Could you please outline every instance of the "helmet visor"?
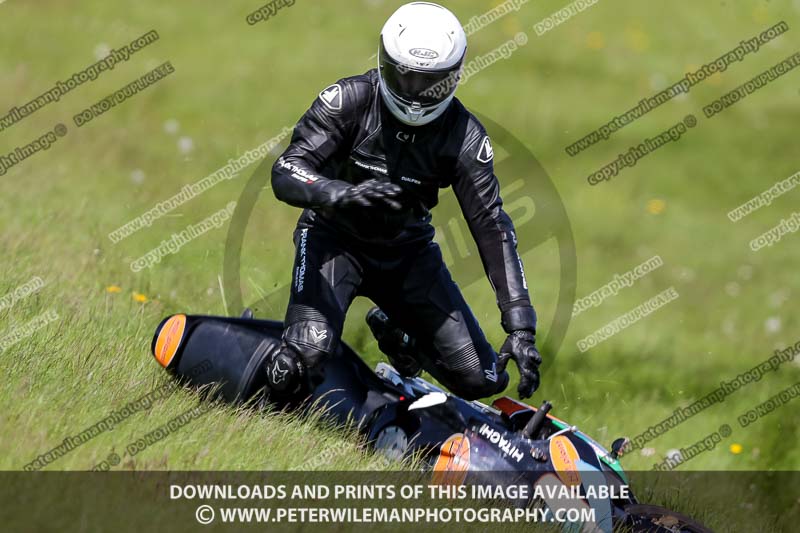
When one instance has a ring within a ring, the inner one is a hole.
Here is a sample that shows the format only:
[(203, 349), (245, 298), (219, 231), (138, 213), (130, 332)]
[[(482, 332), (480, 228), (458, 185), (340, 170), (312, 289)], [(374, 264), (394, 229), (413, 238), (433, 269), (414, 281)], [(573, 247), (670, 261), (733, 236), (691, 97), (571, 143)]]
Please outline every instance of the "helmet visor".
[(392, 95), (405, 104), (419, 103), (423, 107), (434, 106), (441, 103), (454, 93), (458, 85), (463, 58), (455, 65), (446, 69), (434, 70), (421, 69), (400, 64), (387, 53), (381, 39), (379, 66), (380, 66), (380, 74), (387, 88)]

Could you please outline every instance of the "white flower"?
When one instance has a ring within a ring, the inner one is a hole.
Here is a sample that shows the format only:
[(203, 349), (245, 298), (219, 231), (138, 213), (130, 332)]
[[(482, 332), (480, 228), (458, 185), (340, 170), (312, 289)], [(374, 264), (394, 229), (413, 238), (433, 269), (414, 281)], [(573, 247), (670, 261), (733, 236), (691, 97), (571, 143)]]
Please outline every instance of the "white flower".
[(110, 54), (111, 50), (110, 46), (105, 43), (99, 43), (95, 48), (93, 53), (96, 60), (100, 60), (106, 57)]
[(145, 174), (143, 170), (139, 169), (136, 169), (131, 172), (130, 178), (133, 183), (137, 185), (142, 184), (145, 179)]
[(745, 280), (751, 280), (753, 272), (753, 267), (750, 265), (743, 265), (739, 267), (738, 272), (740, 279)]
[(194, 144), (192, 138), (184, 136), (179, 138), (178, 143), (178, 147), (179, 151), (183, 154), (188, 154), (194, 150)]
[(778, 317), (769, 317), (765, 322), (765, 328), (766, 332), (771, 334), (776, 333), (780, 331), (782, 326), (781, 319)]
[(682, 455), (680, 450), (676, 449), (671, 449), (666, 452), (666, 457), (674, 461), (682, 461), (683, 459)]
[(174, 135), (179, 131), (180, 127), (179, 122), (175, 119), (169, 119), (164, 123), (163, 128), (166, 133)]
[(740, 292), (740, 285), (736, 282), (730, 282), (725, 286), (725, 290), (728, 295), (734, 297), (738, 296)]

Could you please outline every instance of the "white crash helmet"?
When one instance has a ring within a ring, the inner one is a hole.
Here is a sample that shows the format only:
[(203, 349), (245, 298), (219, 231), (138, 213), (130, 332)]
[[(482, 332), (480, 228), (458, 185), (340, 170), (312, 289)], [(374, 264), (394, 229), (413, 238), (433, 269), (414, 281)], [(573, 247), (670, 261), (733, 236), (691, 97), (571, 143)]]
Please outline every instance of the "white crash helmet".
[(378, 65), (381, 95), (389, 111), (403, 123), (414, 126), (425, 125), (439, 117), (446, 109), (454, 96), (458, 83), (467, 48), (466, 34), (454, 14), (440, 5), (428, 2), (412, 2), (401, 7), (389, 18), (381, 32)]

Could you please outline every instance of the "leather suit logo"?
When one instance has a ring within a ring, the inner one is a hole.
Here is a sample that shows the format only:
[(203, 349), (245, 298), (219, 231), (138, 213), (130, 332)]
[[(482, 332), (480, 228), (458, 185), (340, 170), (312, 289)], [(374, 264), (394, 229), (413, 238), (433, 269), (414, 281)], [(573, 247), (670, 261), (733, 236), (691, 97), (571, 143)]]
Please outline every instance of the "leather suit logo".
[(486, 163), (490, 162), (493, 158), (494, 152), (489, 137), (485, 136), (482, 142), (477, 158), (478, 161), (482, 163)]
[(288, 373), (288, 369), (281, 368), (280, 361), (275, 361), (275, 362), (272, 368), (271, 375), (272, 381), (274, 384), (278, 384), (282, 383), (285, 379)]
[(317, 344), (327, 338), (327, 329), (319, 330), (314, 326), (311, 326), (310, 331), (313, 340)]
[(334, 84), (322, 91), (319, 96), (324, 105), (334, 111), (341, 111), (343, 100), (342, 89), (339, 84)]
[(416, 134), (410, 134), (403, 132), (398, 131), (396, 135), (396, 139), (402, 142), (408, 142), (413, 143), (415, 142)]

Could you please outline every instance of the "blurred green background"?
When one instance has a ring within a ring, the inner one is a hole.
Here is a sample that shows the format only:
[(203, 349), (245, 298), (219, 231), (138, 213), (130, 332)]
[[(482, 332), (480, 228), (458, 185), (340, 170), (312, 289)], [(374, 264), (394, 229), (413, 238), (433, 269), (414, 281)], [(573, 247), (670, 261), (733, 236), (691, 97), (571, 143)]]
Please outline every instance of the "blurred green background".
[[(702, 116), (702, 107), (800, 49), (800, 1), (646, 2), (603, 0), (539, 37), (533, 25), (567, 4), (549, 0), (529, 3), (469, 37), (469, 59), (487, 53), (524, 31), (528, 44), (472, 77), (457, 93), (464, 104), (501, 125), (530, 149), (555, 185), (568, 216), (578, 254), (576, 297), (583, 297), (656, 254), (665, 266), (572, 320), (560, 352), (542, 354), (550, 363), (532, 403), (551, 400), (556, 414), (607, 445), (617, 436), (636, 435), (800, 338), (797, 234), (755, 254), (747, 244), (796, 210), (798, 190), (734, 224), (725, 214), (760, 192), (800, 170), (796, 135), (800, 116), (800, 73), (790, 73), (709, 121)], [(230, 314), (222, 280), (227, 225), (198, 238), (151, 269), (134, 274), (128, 265), (167, 238), (239, 199), (256, 164), (115, 245), (107, 234), (295, 123), (321, 90), (338, 79), (372, 69), (380, 27), (401, 1), (297, 2), (263, 23), (248, 26), (244, 17), (264, 4), (257, 1), (131, 2), (12, 0), (0, 3), (0, 113), (26, 102), (95, 61), (109, 48), (118, 48), (154, 28), (161, 38), (123, 64), (0, 133), (0, 154), (6, 154), (62, 122), (70, 128), (66, 137), (0, 176), (0, 297), (38, 275), (48, 284), (42, 290), (0, 313), (0, 336), (51, 309), (61, 318), (1, 354), (0, 468), (13, 470), (167, 380), (148, 352), (152, 332), (162, 317), (174, 312)], [(366, 468), (380, 464), (354, 442), (312, 423), (227, 408), (208, 415), (135, 458), (123, 457), (121, 469), (262, 469), (299, 467), (323, 445), (342, 451), (317, 468)], [(798, 402), (791, 403), (744, 429), (735, 418), (798, 380), (798, 364), (789, 363), (625, 457), (628, 469), (648, 469), (672, 450), (689, 446), (726, 423), (734, 430), (717, 448), (682, 465), (679, 469), (796, 469), (800, 467)], [(241, 287), (244, 303), (260, 300), (289, 283), (292, 257), (291, 231), (300, 211), (279, 203), (267, 188), (259, 195), (242, 251)], [(573, 158), (563, 148), (607, 121), (781, 20), (792, 29), (758, 51)], [(51, 469), (88, 469), (194, 404), (183, 390), (55, 462)], [(563, 283), (555, 238), (524, 253), (527, 275), (546, 336)], [(698, 126), (601, 186), (589, 187), (585, 177), (645, 138), (654, 136), (691, 113), (698, 117)], [(72, 116), (168, 60), (176, 73), (79, 129)], [(681, 297), (584, 354), (578, 351), (577, 341), (671, 286)], [(489, 283), (483, 278), (458, 279), (490, 339), (498, 347), (504, 338)], [(381, 358), (362, 321), (370, 302), (356, 301), (344, 337), (374, 363)], [(501, 3), (473, 0), (446, 3), (464, 23)], [(259, 316), (282, 319), (285, 302), (267, 298), (272, 304), (256, 310)], [(531, 170), (512, 163), (501, 178), (507, 184)]]

